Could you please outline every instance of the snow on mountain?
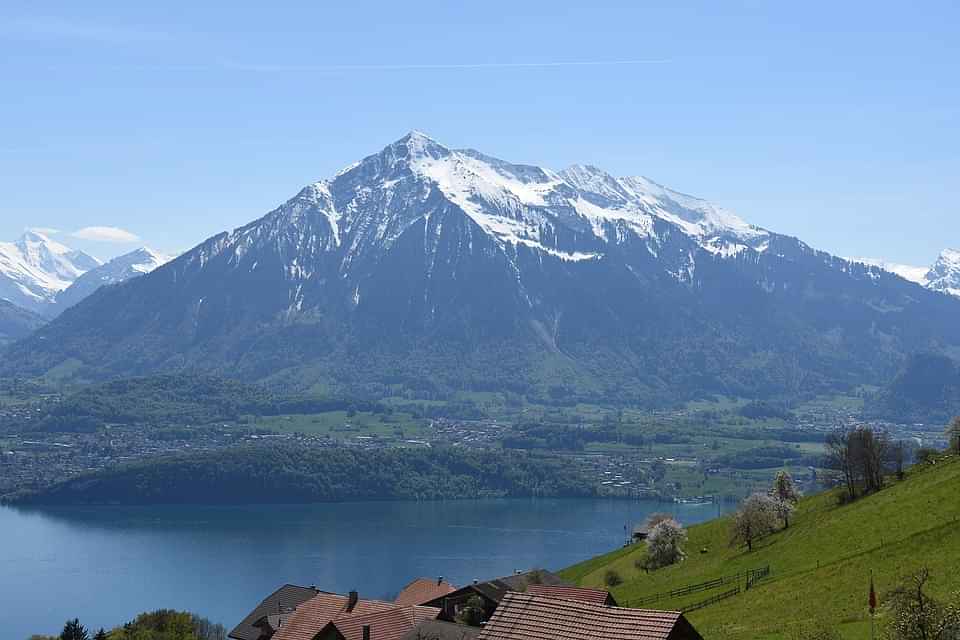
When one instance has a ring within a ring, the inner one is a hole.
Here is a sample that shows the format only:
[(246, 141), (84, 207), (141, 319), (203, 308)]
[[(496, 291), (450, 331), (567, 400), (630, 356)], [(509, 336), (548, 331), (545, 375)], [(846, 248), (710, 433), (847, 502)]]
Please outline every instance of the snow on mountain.
[(561, 171), (503, 161), (469, 149), (449, 149), (417, 131), (327, 178), (308, 185), (277, 208), (245, 226), (213, 236), (164, 266), (123, 286), (106, 287), (5, 351), (0, 373), (39, 376), (69, 359), (78, 375), (96, 377), (192, 368), (257, 379), (278, 375), (297, 385), (322, 380), (377, 392), (399, 380), (416, 394), (501, 384), (541, 397), (555, 389), (576, 394), (598, 382), (616, 398), (657, 397), (665, 390), (743, 395), (816, 393), (857, 380), (882, 381), (897, 357), (929, 344), (960, 345), (960, 302), (810, 248), (799, 240), (752, 226), (727, 210), (640, 177), (615, 177), (595, 167), (580, 164)]
[(148, 273), (173, 259), (149, 248), (143, 247), (129, 253), (122, 255), (84, 273), (75, 279), (68, 288), (57, 294), (55, 301), (57, 314), (79, 302), (93, 293), (102, 286), (121, 283), (132, 278)]
[(926, 286), (926, 276), (930, 268), (894, 263), (879, 259), (854, 257), (855, 258), (848, 258), (849, 261), (879, 268), (899, 276), (909, 281)]
[[(733, 255), (745, 249), (765, 250), (770, 233), (748, 224), (729, 211), (693, 197), (678, 193), (642, 177), (616, 178), (592, 166), (576, 165), (558, 173), (547, 168), (509, 163), (469, 149), (451, 150), (416, 130), (374, 155), (339, 172), (333, 179), (311, 185), (286, 206), (302, 207), (304, 197), (323, 212), (332, 230), (331, 242), (336, 246), (359, 225), (377, 230), (372, 236), (365, 231), (353, 239), (358, 249), (368, 241), (389, 243), (423, 216), (408, 217), (415, 207), (404, 207), (401, 218), (390, 217), (382, 210), (375, 221), (354, 219), (358, 213), (365, 219), (371, 214), (362, 212), (372, 199), (390, 203), (411, 196), (427, 199), (434, 188), (504, 248), (526, 247), (569, 261), (591, 260), (602, 256), (606, 246), (622, 241), (624, 232), (649, 240), (648, 249), (655, 255), (660, 240), (654, 232), (657, 221), (675, 227), (712, 254)], [(341, 200), (345, 188), (350, 191), (346, 203), (334, 210), (333, 200)]]
[(5, 299), (18, 306), (43, 315), (59, 292), (65, 290), (76, 278), (101, 264), (97, 259), (81, 251), (73, 250), (35, 231), (28, 231), (14, 243), (0, 242), (0, 299)]
[(945, 249), (931, 267), (921, 267), (899, 264), (876, 259), (862, 258), (851, 258), (849, 261), (877, 267), (932, 290), (960, 297), (960, 251), (952, 249)]
[(926, 286), (931, 289), (960, 297), (960, 251), (953, 249), (944, 250), (926, 275)]

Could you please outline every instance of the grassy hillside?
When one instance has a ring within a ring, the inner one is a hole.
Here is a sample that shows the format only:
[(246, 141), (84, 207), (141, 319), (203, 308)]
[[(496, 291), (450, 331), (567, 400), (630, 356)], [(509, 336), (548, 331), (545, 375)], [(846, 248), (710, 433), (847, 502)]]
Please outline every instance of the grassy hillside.
[[(769, 564), (773, 575), (748, 591), (689, 614), (690, 619), (707, 639), (786, 639), (800, 624), (817, 620), (836, 625), (845, 639), (867, 639), (870, 630), (867, 602), (870, 570), (874, 571), (879, 599), (903, 578), (924, 564), (930, 568), (933, 578), (929, 592), (940, 599), (960, 588), (960, 458), (944, 457), (929, 465), (917, 465), (902, 482), (893, 482), (881, 492), (846, 506), (838, 506), (835, 493), (825, 493), (802, 499), (790, 528), (764, 539), (752, 552), (728, 547), (729, 518), (719, 519), (690, 528), (686, 562), (647, 575), (633, 563), (645, 553), (643, 544), (623, 549), (565, 569), (564, 576), (583, 585), (602, 586), (606, 571), (614, 569), (625, 582), (612, 590), (620, 602), (629, 605), (637, 599)], [(650, 608), (680, 609), (735, 586), (731, 585), (682, 597), (659, 600)]]

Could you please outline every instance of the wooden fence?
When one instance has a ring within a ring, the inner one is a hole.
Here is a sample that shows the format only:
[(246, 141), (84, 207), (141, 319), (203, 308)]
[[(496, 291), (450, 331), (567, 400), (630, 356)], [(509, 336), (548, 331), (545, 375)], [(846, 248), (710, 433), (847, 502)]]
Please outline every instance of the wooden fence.
[(746, 580), (746, 589), (750, 588), (771, 574), (770, 565), (763, 567), (716, 578), (708, 581), (684, 586), (668, 592), (663, 592), (622, 603), (623, 606), (638, 607), (643, 607), (665, 599), (679, 597), (710, 590), (729, 584)]
[(732, 589), (713, 596), (707, 599), (687, 606), (682, 609), (682, 613), (687, 613), (701, 609), (721, 601), (737, 595), (741, 592), (741, 588), (738, 586)]

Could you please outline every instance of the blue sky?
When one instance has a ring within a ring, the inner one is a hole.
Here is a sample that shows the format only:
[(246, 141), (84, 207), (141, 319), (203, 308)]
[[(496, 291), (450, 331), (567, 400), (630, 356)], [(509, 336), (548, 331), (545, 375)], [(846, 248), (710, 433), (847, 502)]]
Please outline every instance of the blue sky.
[[(258, 217), (310, 183), (418, 128), (449, 146), (470, 146), (509, 160), (561, 168), (574, 162), (593, 163), (617, 175), (638, 174), (730, 207), (752, 223), (796, 236), (830, 252), (927, 265), (943, 247), (960, 245), (960, 13), (956, 3), (608, 2), (419, 2), (185, 3), (39, 3), (7, 1), (0, 6), (0, 239), (13, 239), (27, 226), (60, 229), (60, 239), (107, 257), (142, 243), (173, 252)], [(117, 227), (142, 239), (114, 242), (72, 238), (71, 233), (90, 227)]]

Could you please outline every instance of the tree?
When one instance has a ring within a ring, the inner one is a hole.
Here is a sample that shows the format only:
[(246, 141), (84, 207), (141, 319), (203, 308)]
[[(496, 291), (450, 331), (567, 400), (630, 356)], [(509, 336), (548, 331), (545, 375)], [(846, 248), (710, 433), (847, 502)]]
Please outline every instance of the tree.
[(475, 595), (469, 598), (461, 611), (457, 614), (456, 619), (458, 623), (470, 626), (478, 627), (482, 625), (484, 621), (485, 613), (484, 602), (479, 596)]
[(665, 521), (674, 519), (672, 514), (664, 512), (655, 512), (648, 516), (645, 522), (645, 527), (648, 532), (652, 531), (658, 524)]
[(785, 528), (789, 528), (789, 518), (794, 509), (794, 505), (798, 502), (801, 495), (800, 491), (796, 487), (792, 478), (789, 472), (785, 470), (779, 470), (776, 475), (770, 493), (775, 502), (774, 506), (778, 516), (783, 523)]
[(658, 521), (649, 532), (646, 540), (647, 548), (647, 566), (651, 569), (656, 569), (680, 562), (686, 557), (682, 547), (687, 540), (687, 533), (679, 522), (671, 518)]
[(78, 621), (80, 620), (76, 618), (66, 622), (62, 631), (59, 637), (62, 640), (89, 640), (89, 635), (87, 629)]
[(956, 594), (950, 603), (944, 604), (930, 597), (925, 591), (926, 585), (930, 578), (928, 568), (922, 568), (908, 582), (892, 592), (889, 597), (890, 617), (885, 631), (887, 640), (955, 640), (960, 637), (960, 594)]
[(960, 456), (960, 416), (955, 416), (947, 428), (946, 433), (950, 442), (951, 448)]
[(108, 637), (106, 632), (102, 627), (96, 634), (94, 637), (94, 640), (108, 640)]
[(619, 585), (623, 583), (623, 579), (617, 571), (612, 569), (610, 569), (605, 572), (604, 581), (607, 587), (614, 587)]
[(731, 546), (746, 544), (748, 551), (752, 551), (753, 543), (760, 538), (767, 535), (776, 530), (777, 514), (774, 501), (769, 495), (761, 493), (755, 493), (744, 500), (734, 515), (731, 533)]
[(885, 462), (889, 459), (890, 440), (884, 432), (877, 432), (867, 427), (857, 427), (853, 429), (842, 430), (829, 434), (826, 440), (827, 466), (839, 472), (845, 486), (847, 499), (854, 500), (862, 493), (871, 493), (882, 489)]

